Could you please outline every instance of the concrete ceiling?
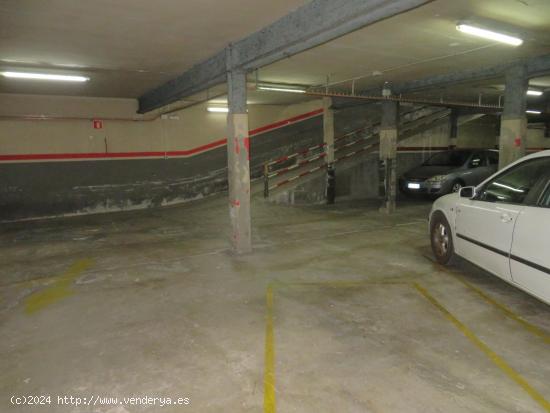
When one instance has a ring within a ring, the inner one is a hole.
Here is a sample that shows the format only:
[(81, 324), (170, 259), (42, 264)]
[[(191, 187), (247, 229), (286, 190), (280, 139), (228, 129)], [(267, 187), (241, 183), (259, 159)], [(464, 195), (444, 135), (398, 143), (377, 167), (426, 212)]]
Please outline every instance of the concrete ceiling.
[[(366, 89), (382, 85), (385, 81), (398, 82), (416, 79), (431, 75), (498, 64), (520, 58), (550, 53), (550, 0), (438, 0), (420, 8), (373, 25), (316, 48), (261, 69), (259, 75), (262, 80), (274, 82), (283, 81), (301, 84), (325, 84), (328, 76), (330, 82), (336, 82), (363, 75), (357, 86)], [(525, 41), (523, 45), (515, 48), (463, 34), (456, 30), (456, 23), (462, 20), (478, 21), (488, 26), (518, 33)], [(345, 83), (340, 86), (349, 87), (350, 83)]]
[[(3, 0), (0, 4), (0, 68), (33, 68), (74, 71), (90, 75), (91, 81), (83, 85), (74, 85), (0, 80), (0, 92), (135, 97), (171, 78), (222, 48), (229, 42), (244, 37), (307, 2), (303, 0), (254, 1), (250, 0), (165, 0), (154, 2), (143, 0), (96, 0), (92, 1), (56, 0), (45, 1), (27, 0)], [(429, 75), (496, 64), (518, 58), (550, 53), (550, 0), (437, 0), (425, 6), (368, 27), (316, 48), (261, 69), (258, 74), (261, 81), (315, 85), (325, 83), (328, 75), (331, 83), (362, 75), (357, 87), (378, 87), (385, 81), (407, 81)], [(492, 43), (456, 32), (455, 26), (458, 20), (480, 21), (490, 26), (519, 33), (526, 43), (516, 48)], [(456, 95), (480, 92), (494, 96), (501, 94), (502, 82), (470, 83), (468, 91), (462, 87), (445, 92)], [(285, 103), (285, 95), (289, 101), (296, 101), (300, 96), (272, 93), (251, 95), (257, 103)], [(541, 79), (541, 85), (549, 85), (548, 79)]]
[(269, 24), (307, 2), (307, 0), (137, 0), (1, 0), (0, 5), (0, 69), (48, 69), (56, 72), (76, 72), (91, 76), (91, 81), (85, 84), (58, 84), (0, 79), (0, 92), (15, 93), (56, 94), (99, 96), (136, 97), (157, 85), (174, 77), (194, 64), (221, 50), (228, 42), (237, 40)]

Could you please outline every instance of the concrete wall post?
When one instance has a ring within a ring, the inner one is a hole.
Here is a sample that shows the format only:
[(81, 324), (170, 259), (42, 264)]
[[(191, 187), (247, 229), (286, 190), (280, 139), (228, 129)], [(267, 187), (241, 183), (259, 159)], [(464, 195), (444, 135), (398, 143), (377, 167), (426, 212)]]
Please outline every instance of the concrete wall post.
[(525, 144), (527, 129), (526, 106), (527, 99), (526, 95), (528, 87), (528, 74), (526, 66), (521, 65), (510, 68), (506, 74), (506, 83), (504, 107), (501, 119), (501, 123), (499, 143), (500, 153), (499, 170), (511, 163), (525, 155)]
[(449, 120), (450, 121), (449, 138), (449, 147), (453, 149), (457, 147), (458, 145), (458, 127), (459, 111), (456, 109), (452, 109), (451, 112)]
[(228, 99), (229, 111), (227, 122), (228, 181), (229, 187), (229, 207), (231, 226), (231, 242), (234, 253), (243, 254), (252, 251), (251, 236), (250, 189), (249, 146), (246, 80), (246, 72), (238, 69), (228, 70)]
[(325, 145), (326, 157), (325, 157), (327, 176), (326, 199), (328, 204), (333, 204), (335, 201), (336, 185), (334, 161), (334, 142), (335, 136), (334, 115), (334, 111), (332, 108), (332, 98), (328, 97), (323, 97), (323, 106), (324, 110), (323, 115), (323, 141)]
[(396, 168), (397, 158), (398, 117), (399, 107), (397, 101), (382, 101), (382, 116), (380, 132), (380, 160), (383, 165), (382, 172), (384, 176), (384, 203), (380, 209), (382, 212), (391, 213), (395, 211), (396, 206), (397, 184)]

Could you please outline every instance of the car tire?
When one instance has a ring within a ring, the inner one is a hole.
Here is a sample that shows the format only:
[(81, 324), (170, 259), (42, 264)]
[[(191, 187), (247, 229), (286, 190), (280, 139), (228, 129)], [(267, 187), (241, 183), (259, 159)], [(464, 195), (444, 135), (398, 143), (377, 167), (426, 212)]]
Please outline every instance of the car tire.
[(431, 247), (435, 258), (439, 264), (446, 265), (450, 265), (454, 263), (456, 255), (455, 256), (451, 229), (449, 224), (442, 212), (435, 212), (430, 225), (430, 233)]
[(457, 193), (461, 190), (460, 189), (464, 187), (464, 183), (462, 181), (458, 180), (457, 180), (453, 182), (451, 186), (451, 193)]

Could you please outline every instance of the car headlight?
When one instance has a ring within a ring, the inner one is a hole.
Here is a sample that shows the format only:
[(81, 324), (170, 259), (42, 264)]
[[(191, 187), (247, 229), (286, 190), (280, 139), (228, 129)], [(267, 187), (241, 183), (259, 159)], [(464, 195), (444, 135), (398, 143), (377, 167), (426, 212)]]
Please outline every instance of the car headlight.
[(428, 184), (429, 183), (439, 183), (444, 181), (447, 179), (447, 175), (437, 175), (427, 179)]

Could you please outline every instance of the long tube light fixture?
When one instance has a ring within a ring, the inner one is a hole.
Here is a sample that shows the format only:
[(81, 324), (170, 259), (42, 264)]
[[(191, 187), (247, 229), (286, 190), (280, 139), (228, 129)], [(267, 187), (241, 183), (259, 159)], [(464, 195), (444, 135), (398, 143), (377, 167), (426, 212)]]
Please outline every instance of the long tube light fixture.
[(526, 110), (527, 115), (528, 114), (539, 115), (542, 113), (541, 111), (533, 110)]
[(544, 93), (542, 91), (530, 89), (527, 91), (527, 95), (534, 96), (540, 96)]
[(37, 80), (61, 81), (78, 82), (85, 82), (89, 80), (89, 77), (70, 75), (64, 75), (50, 74), (40, 73), (18, 72), (6, 71), (1, 73), (1, 75), (8, 78), (28, 79)]
[(227, 113), (229, 112), (229, 108), (227, 107), (217, 107), (213, 106), (211, 107), (207, 107), (207, 111), (213, 113)]
[(464, 33), (487, 39), (506, 44), (513, 46), (519, 46), (523, 44), (523, 40), (519, 38), (500, 33), (466, 24), (457, 24), (456, 29)]
[(256, 87), (258, 90), (269, 91), (285, 92), (292, 93), (305, 93), (305, 89), (299, 88), (294, 88), (279, 86), (274, 86), (260, 85)]

